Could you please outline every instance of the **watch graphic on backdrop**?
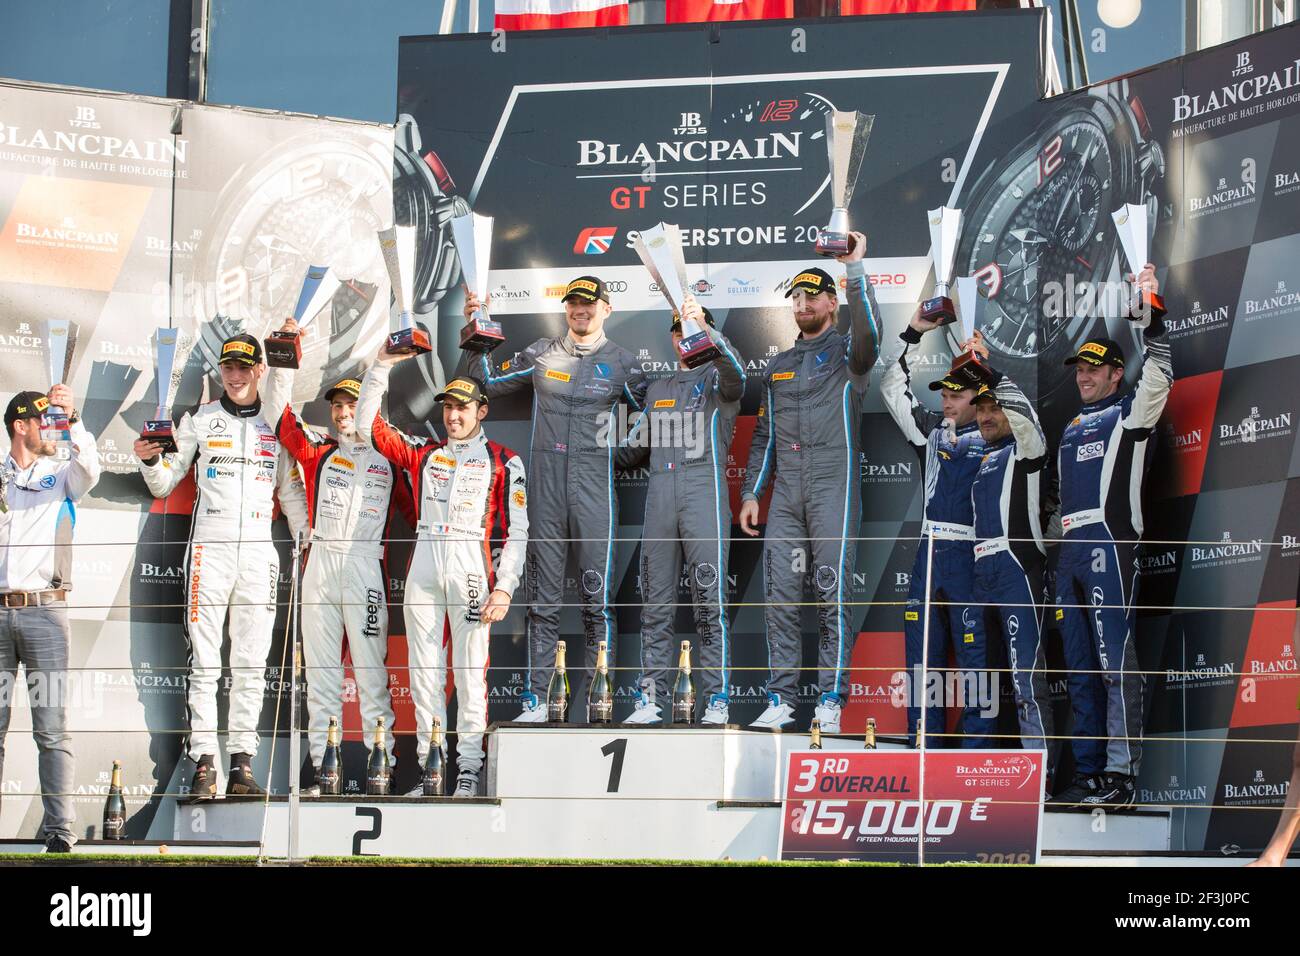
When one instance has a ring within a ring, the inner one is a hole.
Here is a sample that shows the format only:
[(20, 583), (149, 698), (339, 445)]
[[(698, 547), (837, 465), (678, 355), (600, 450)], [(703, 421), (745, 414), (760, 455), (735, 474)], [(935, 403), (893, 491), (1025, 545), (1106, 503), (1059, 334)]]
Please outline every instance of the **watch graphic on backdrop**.
[[(1147, 204), (1153, 223), (1160, 209), (1156, 190), (1166, 173), (1163, 150), (1151, 137), (1151, 128), (1139, 97), (1129, 95), (1127, 80), (1120, 80), (1068, 98), (1004, 158), (996, 159), (977, 179), (966, 204), (966, 225), (958, 248), (956, 273), (978, 276), (990, 293), (982, 329), (994, 365), (1044, 398), (1069, 379), (1065, 376), (1038, 377), (1038, 367), (1055, 368), (1108, 318), (1102, 312), (1103, 296), (1084, 314), (1075, 315), (1069, 298), (1070, 286), (1118, 279), (1117, 240), (1110, 213), (1124, 203)], [(1110, 327), (1131, 336), (1130, 322)]]

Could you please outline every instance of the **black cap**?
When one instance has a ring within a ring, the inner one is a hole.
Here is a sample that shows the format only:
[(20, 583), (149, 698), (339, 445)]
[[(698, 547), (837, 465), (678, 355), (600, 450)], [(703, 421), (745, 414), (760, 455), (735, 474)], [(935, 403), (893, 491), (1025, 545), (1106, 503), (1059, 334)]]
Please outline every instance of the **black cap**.
[(260, 344), (256, 338), (246, 333), (242, 333), (227, 338), (223, 343), (218, 362), (236, 361), (249, 366), (260, 364), (262, 360), (262, 352)]
[(595, 276), (581, 276), (569, 282), (561, 301), (567, 300), (570, 296), (575, 296), (589, 303), (599, 300), (609, 303), (610, 301), (608, 290), (604, 282)]
[(46, 396), (38, 392), (32, 391), (22, 391), (15, 395), (8, 404), (5, 414), (5, 422), (7, 431), (15, 421), (23, 419), (41, 418), (48, 406), (48, 400)]
[(465, 405), (471, 402), (487, 403), (487, 399), (477, 381), (472, 378), (457, 378), (448, 384), (444, 390), (435, 396), (435, 401), (443, 402), (448, 398)]
[(986, 383), (981, 383), (978, 389), (971, 399), (972, 404), (985, 400), (997, 402), (997, 398), (995, 393), (995, 389)]
[[(704, 319), (708, 326), (712, 328), (716, 328), (716, 324), (710, 310), (706, 307), (701, 306)], [(680, 317), (677, 313), (673, 313), (670, 326), (670, 332), (676, 332), (680, 331), (681, 325), (681, 321)]]
[(812, 293), (829, 292), (833, 294), (837, 293), (837, 285), (830, 275), (821, 269), (813, 267), (802, 271), (792, 279), (790, 288), (784, 296), (788, 298), (798, 289), (803, 289)]
[(334, 395), (339, 392), (343, 392), (351, 396), (354, 400), (359, 398), (360, 385), (357, 380), (348, 378), (340, 381), (333, 386), (324, 393), (324, 399), (328, 402), (332, 402)]
[(944, 377), (929, 384), (929, 390), (936, 391), (942, 389), (956, 392), (976, 387), (961, 375), (950, 370)]
[(1125, 366), (1123, 351), (1119, 343), (1112, 339), (1103, 337), (1089, 339), (1083, 344), (1075, 355), (1065, 359), (1064, 364), (1068, 366), (1083, 361), (1095, 366), (1108, 365), (1121, 369)]

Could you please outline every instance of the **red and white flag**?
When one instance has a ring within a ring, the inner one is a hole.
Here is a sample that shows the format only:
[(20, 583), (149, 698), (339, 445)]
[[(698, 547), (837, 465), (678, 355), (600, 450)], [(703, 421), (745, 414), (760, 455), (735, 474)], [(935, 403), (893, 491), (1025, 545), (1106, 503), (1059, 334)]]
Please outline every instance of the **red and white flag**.
[(841, 15), (893, 14), (962, 11), (972, 11), (976, 9), (976, 0), (841, 0), (840, 9)]
[(505, 30), (533, 30), (628, 25), (628, 0), (496, 0), (494, 27)]
[(666, 0), (666, 12), (665, 19), (667, 23), (750, 20), (788, 18), (793, 16), (794, 0)]

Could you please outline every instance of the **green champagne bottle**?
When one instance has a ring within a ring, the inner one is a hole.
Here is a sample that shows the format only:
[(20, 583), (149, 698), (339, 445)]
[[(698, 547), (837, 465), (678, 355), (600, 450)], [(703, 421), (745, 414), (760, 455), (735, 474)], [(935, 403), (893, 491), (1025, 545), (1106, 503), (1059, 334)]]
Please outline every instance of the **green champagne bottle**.
[(672, 703), (672, 719), (674, 723), (690, 724), (694, 721), (696, 698), (694, 685), (691, 672), (690, 651), (690, 641), (682, 641), (680, 647), (678, 671), (674, 685)]
[(547, 722), (563, 723), (566, 719), (571, 689), (566, 667), (566, 641), (557, 641), (555, 665), (548, 687), (547, 696)]
[(588, 721), (594, 724), (608, 724), (612, 722), (613, 699), (613, 689), (608, 670), (607, 644), (602, 640), (598, 645), (598, 653), (595, 673), (590, 684), (588, 699)]
[(385, 796), (389, 794), (391, 782), (391, 767), (385, 745), (384, 724), (383, 717), (377, 720), (367, 771), (367, 795), (378, 796)]
[(103, 814), (102, 838), (106, 840), (123, 840), (126, 821), (126, 808), (123, 795), (121, 762), (114, 759), (110, 787)]
[(341, 759), (339, 738), (338, 717), (330, 717), (326, 746), (317, 775), (317, 782), (321, 795), (341, 795)]
[(425, 797), (441, 796), (445, 795), (445, 761), (443, 751), (443, 735), (440, 718), (433, 717), (429, 753), (426, 759), (422, 781), (422, 792)]

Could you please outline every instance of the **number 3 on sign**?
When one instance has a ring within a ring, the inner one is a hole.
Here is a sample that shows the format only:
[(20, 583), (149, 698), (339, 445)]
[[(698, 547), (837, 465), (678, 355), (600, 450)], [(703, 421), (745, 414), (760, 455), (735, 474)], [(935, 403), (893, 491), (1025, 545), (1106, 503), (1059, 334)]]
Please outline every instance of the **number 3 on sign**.
[(809, 793), (814, 789), (819, 765), (818, 761), (810, 759), (800, 760), (800, 772), (794, 788), (795, 793)]

